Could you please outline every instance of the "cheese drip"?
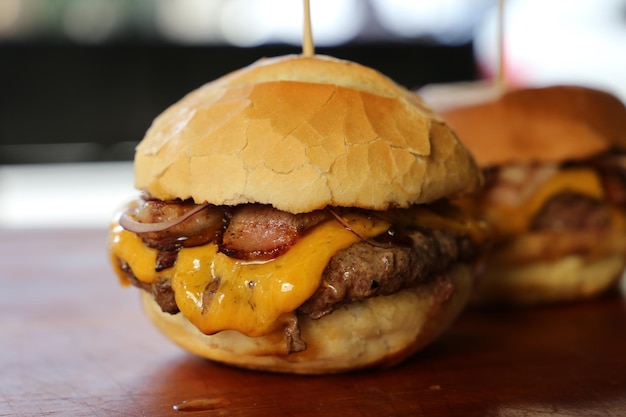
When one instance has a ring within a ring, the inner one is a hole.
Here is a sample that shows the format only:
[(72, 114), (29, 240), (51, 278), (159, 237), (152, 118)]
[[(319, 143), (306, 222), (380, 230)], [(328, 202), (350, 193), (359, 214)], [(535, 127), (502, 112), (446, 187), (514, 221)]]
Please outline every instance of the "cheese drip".
[[(112, 257), (122, 259), (128, 264), (136, 278), (148, 284), (169, 277), (181, 313), (204, 334), (211, 334), (224, 330), (235, 330), (252, 337), (269, 334), (281, 324), (284, 318), (310, 297), (320, 285), (323, 271), (330, 259), (336, 252), (349, 246), (360, 239), (357, 235), (367, 238), (373, 237), (386, 231), (391, 224), (380, 219), (356, 214), (349, 214), (344, 217), (352, 232), (336, 221), (324, 222), (307, 233), (286, 253), (272, 260), (263, 263), (244, 261), (231, 258), (219, 252), (215, 244), (180, 249), (176, 263), (172, 268), (159, 272), (155, 271), (157, 251), (144, 245), (140, 237), (115, 224), (111, 229), (110, 251)], [(118, 275), (125, 275), (118, 270)]]

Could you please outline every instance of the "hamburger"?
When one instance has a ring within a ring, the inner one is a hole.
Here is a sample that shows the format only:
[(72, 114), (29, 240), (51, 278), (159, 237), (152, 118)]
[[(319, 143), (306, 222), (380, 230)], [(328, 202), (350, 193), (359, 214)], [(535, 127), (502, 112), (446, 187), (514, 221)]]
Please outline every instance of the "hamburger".
[(531, 305), (587, 299), (603, 294), (617, 284), (626, 264), (626, 109), (623, 103), (610, 93), (580, 86), (561, 85), (539, 88), (526, 88), (508, 91), (498, 97), (440, 111), (475, 157), (484, 174), (485, 186), (476, 198), (463, 200), (466, 208), (487, 221), (493, 227), (493, 248), (486, 257), (484, 274), (479, 280), (473, 297), (476, 304), (494, 304)]
[(186, 350), (212, 360), (244, 368), (287, 373), (320, 374), (396, 364), (436, 338), (450, 324), (468, 302), (473, 284), (473, 269), (487, 237), (483, 225), (449, 202), (449, 198), (479, 189), (483, 178), (474, 160), (449, 127), (428, 108), (419, 97), (371, 68), (331, 57), (290, 55), (263, 59), (206, 84), (186, 95), (156, 118), (137, 147), (134, 162), (136, 188), (142, 192), (112, 220), (109, 239), (110, 260), (122, 282), (139, 288), (147, 315), (164, 334)]

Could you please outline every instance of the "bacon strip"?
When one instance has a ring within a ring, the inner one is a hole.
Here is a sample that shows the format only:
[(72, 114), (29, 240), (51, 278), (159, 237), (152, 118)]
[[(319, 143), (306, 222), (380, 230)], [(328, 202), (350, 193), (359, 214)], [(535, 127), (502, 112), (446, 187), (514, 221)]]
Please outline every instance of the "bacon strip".
[(163, 201), (143, 197), (130, 206), (119, 221), (122, 227), (139, 235), (147, 245), (161, 251), (159, 269), (165, 269), (172, 266), (176, 258), (176, 253), (180, 248), (203, 245), (212, 241), (219, 245), (220, 251), (231, 257), (246, 260), (270, 260), (284, 253), (296, 243), (302, 233), (321, 222), (331, 218), (330, 214), (323, 210), (297, 215), (275, 209), (269, 205), (251, 204), (233, 207), (217, 206), (206, 204), (199, 205), (189, 201)]
[(142, 198), (121, 217), (120, 222), (123, 228), (138, 234), (148, 246), (164, 251), (171, 251), (184, 247), (198, 246), (215, 240), (221, 236), (225, 226), (225, 214), (224, 209), (206, 204), (198, 205), (191, 202), (173, 201), (165, 201)]
[(591, 162), (596, 166), (601, 176), (602, 181), (607, 200), (616, 206), (626, 207), (626, 153), (615, 151), (615, 152), (600, 156)]
[(275, 209), (270, 206), (253, 204), (239, 207), (235, 210), (223, 237), (219, 250), (233, 258), (249, 260), (267, 260), (272, 259), (284, 253), (297, 242), (301, 233), (318, 223), (326, 219), (327, 215), (321, 211), (303, 215), (296, 215)]

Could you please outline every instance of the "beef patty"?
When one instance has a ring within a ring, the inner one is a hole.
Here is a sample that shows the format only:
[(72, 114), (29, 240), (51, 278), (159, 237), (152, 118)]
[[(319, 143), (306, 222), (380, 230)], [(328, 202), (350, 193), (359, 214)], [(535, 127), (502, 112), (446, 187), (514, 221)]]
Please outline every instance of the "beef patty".
[(611, 218), (608, 204), (604, 201), (574, 192), (565, 191), (551, 197), (537, 213), (533, 219), (530, 226), (530, 230), (537, 231), (568, 231), (603, 230), (611, 227)]
[[(401, 234), (396, 231), (393, 240), (384, 235), (373, 241), (360, 241), (340, 251), (333, 256), (324, 271), (321, 285), (317, 290), (297, 311), (316, 319), (328, 314), (345, 304), (381, 295), (392, 294), (406, 288), (419, 285), (435, 278), (459, 262), (469, 261), (477, 255), (478, 249), (469, 238), (445, 231), (425, 228), (417, 228), (409, 230), (403, 230)], [(128, 265), (120, 260), (122, 270), (125, 272), (131, 284), (151, 293), (164, 312), (174, 314), (179, 312), (169, 278), (152, 283), (146, 283), (137, 279)]]

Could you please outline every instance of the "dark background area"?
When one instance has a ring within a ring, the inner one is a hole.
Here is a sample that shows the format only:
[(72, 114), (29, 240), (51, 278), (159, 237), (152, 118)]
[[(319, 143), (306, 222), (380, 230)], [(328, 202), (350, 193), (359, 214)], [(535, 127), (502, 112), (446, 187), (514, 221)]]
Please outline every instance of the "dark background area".
[[(123, 43), (90, 46), (62, 43), (5, 43), (0, 45), (0, 164), (132, 160), (135, 145), (142, 137), (154, 117), (189, 91), (230, 71), (249, 64), (262, 57), (302, 52), (299, 47), (270, 45), (251, 48), (223, 46), (201, 46), (191, 47), (165, 44)], [(377, 69), (408, 88), (417, 88), (427, 83), (471, 80), (476, 78), (472, 44), (449, 46), (421, 42), (417, 43), (381, 43), (343, 46), (331, 48), (316, 48), (316, 52), (356, 61)]]
[[(0, 0), (0, 165), (131, 160), (137, 144), (156, 115), (195, 88), (265, 56), (301, 53), (301, 4), (300, 0), (184, 0), (170, 1), (134, 0)], [(496, 13), (501, 2), (494, 0), (398, 0), (312, 0), (313, 35), (317, 53), (348, 59), (375, 68), (412, 90), (428, 84), (491, 79), (498, 56), (497, 16), (505, 16), (504, 57), (507, 84), (510, 88), (565, 83), (604, 89), (626, 100), (626, 25), (626, 0), (583, 0), (575, 2), (512, 0), (506, 3), (505, 13)]]

